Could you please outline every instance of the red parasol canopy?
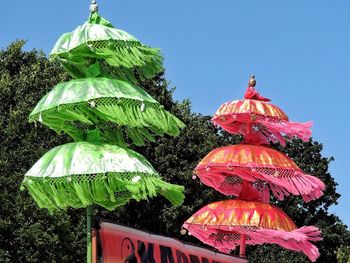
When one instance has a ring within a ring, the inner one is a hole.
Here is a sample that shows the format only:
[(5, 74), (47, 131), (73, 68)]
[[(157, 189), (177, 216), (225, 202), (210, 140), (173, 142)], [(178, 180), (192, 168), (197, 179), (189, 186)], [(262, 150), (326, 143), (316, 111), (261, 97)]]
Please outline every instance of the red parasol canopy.
[(227, 200), (210, 204), (202, 208), (192, 216), (183, 224), (183, 228), (187, 229), (189, 234), (194, 236), (203, 242), (218, 249), (219, 251), (227, 253), (241, 243), (241, 237), (245, 238), (245, 243), (253, 245), (257, 244), (270, 243), (277, 244), (288, 249), (303, 252), (311, 261), (315, 261), (319, 255), (318, 249), (309, 241), (317, 241), (321, 240), (319, 228), (312, 226), (297, 228), (294, 222), (281, 210), (271, 205), (257, 202), (250, 202), (239, 200)]
[(255, 78), (253, 75), (249, 82), (248, 88), (246, 92), (244, 100), (237, 100), (225, 103), (220, 107), (212, 118), (212, 122), (220, 126), (225, 130), (231, 133), (247, 136), (254, 134), (254, 130), (259, 132), (254, 136), (259, 138), (261, 142), (265, 142), (267, 137), (273, 142), (279, 142), (283, 145), (285, 145), (285, 141), (283, 135), (290, 137), (296, 136), (304, 141), (308, 141), (311, 135), (311, 130), (312, 122), (300, 123), (290, 121), (285, 113), (278, 107), (272, 104), (268, 103), (269, 99), (262, 97), (255, 89)]
[(307, 202), (322, 196), (325, 186), (321, 180), (313, 176), (306, 174), (296, 165), (294, 161), (282, 153), (267, 147), (256, 145), (241, 144), (218, 148), (212, 151), (203, 158), (193, 172), (201, 179), (204, 184), (212, 187), (226, 195), (234, 195), (246, 200), (260, 200), (268, 203), (270, 190), (280, 201), (290, 194), (299, 195)]

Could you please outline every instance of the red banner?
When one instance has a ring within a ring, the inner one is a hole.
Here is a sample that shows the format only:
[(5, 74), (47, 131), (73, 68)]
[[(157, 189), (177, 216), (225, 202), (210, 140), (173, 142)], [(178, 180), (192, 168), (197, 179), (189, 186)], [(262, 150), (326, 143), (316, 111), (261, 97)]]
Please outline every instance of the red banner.
[(186, 244), (175, 239), (165, 237), (156, 235), (130, 228), (106, 222), (101, 222), (100, 225), (99, 235), (102, 246), (102, 251), (103, 263), (246, 263), (247, 261), (241, 258), (234, 257), (198, 247)]

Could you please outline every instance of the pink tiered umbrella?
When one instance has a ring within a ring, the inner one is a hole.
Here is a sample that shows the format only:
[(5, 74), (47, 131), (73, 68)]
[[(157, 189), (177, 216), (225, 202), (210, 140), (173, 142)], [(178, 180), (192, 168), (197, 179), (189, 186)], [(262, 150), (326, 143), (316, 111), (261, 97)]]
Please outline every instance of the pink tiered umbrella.
[(285, 145), (284, 135), (290, 137), (296, 136), (304, 141), (308, 141), (311, 135), (311, 130), (312, 122), (301, 123), (291, 122), (286, 114), (278, 107), (272, 104), (268, 103), (269, 99), (262, 97), (255, 89), (256, 82), (254, 76), (252, 76), (249, 82), (249, 86), (246, 92), (244, 100), (240, 100), (224, 103), (216, 112), (212, 119), (213, 123), (218, 125), (230, 133), (248, 136), (250, 141), (254, 137), (254, 141), (260, 140), (262, 143), (266, 142), (266, 138), (274, 142), (279, 142), (283, 145)]
[(218, 249), (219, 251), (227, 253), (236, 248), (237, 244), (243, 247), (247, 244), (252, 245), (268, 243), (271, 244), (277, 244), (288, 249), (302, 252), (312, 261), (316, 261), (319, 255), (318, 248), (309, 241), (318, 241), (322, 239), (318, 228), (311, 226), (297, 228), (294, 222), (281, 210), (271, 205), (257, 202), (250, 202), (239, 200), (227, 200), (210, 204), (202, 208), (192, 216), (183, 224), (183, 228), (187, 230), (189, 234), (194, 236), (203, 242)]
[(205, 184), (214, 188), (225, 195), (233, 195), (245, 200), (258, 200), (269, 203), (270, 189), (276, 198), (282, 200), (290, 194), (299, 195), (307, 202), (322, 196), (325, 186), (323, 182), (316, 177), (306, 174), (296, 165), (294, 161), (282, 153), (267, 147), (256, 145), (241, 144), (218, 148), (212, 151), (204, 157), (194, 170), (194, 172), (201, 180)]

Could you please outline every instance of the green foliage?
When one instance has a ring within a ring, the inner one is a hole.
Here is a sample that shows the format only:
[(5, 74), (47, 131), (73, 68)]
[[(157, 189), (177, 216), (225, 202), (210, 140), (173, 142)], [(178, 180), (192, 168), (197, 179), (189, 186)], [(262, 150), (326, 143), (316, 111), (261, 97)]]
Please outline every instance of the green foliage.
[(0, 51), (0, 121), (1, 125), (0, 136), (1, 143), (0, 160), (0, 183), (1, 187), (0, 196), (0, 262), (79, 262), (83, 248), (82, 225), (78, 230), (77, 225), (80, 219), (84, 219), (79, 212), (71, 213), (61, 213), (54, 215), (49, 215), (47, 211), (39, 209), (27, 192), (18, 191), (24, 174), (48, 149), (65, 142), (67, 138), (55, 134), (45, 127), (36, 127), (28, 122), (28, 115), (40, 98), (53, 86), (67, 77), (59, 65), (49, 62), (43, 53), (34, 50), (27, 52), (22, 51), (24, 41), (16, 41), (5, 50)]
[[(47, 60), (43, 53), (36, 51), (22, 51), (24, 41), (17, 41), (4, 50), (0, 51), (0, 107), (1, 113), (0, 120), (1, 126), (0, 175), (0, 262), (85, 262), (85, 210), (72, 210), (52, 215), (45, 210), (40, 210), (26, 191), (19, 191), (20, 183), (25, 173), (46, 151), (69, 140), (66, 136), (56, 134), (45, 127), (37, 126), (27, 123), (29, 113), (42, 96), (56, 84), (68, 78), (60, 66)], [(161, 197), (155, 198), (147, 202), (133, 202), (112, 212), (96, 207), (95, 211), (98, 216), (152, 232), (174, 237), (201, 245), (199, 241), (189, 236), (181, 236), (179, 232), (182, 223), (192, 214), (203, 206), (213, 201), (227, 199), (227, 197), (191, 178), (194, 167), (209, 151), (220, 146), (237, 143), (240, 139), (215, 128), (210, 122), (210, 117), (192, 112), (190, 101), (186, 100), (180, 103), (174, 101), (165, 79), (161, 75), (141, 83), (143, 87), (170, 111), (185, 122), (187, 126), (178, 138), (165, 137), (160, 138), (154, 143), (149, 143), (144, 147), (134, 148), (149, 160), (166, 181), (186, 186), (186, 198), (183, 206), (176, 208)], [(325, 195), (320, 199), (306, 204), (298, 197), (291, 197), (281, 202), (273, 201), (293, 218), (298, 226), (307, 225), (316, 225), (322, 229), (324, 240), (317, 243), (321, 253), (320, 262), (337, 262), (337, 257), (345, 258), (346, 250), (345, 246), (350, 243), (350, 233), (340, 219), (328, 212), (328, 208), (337, 202), (336, 184), (328, 171), (328, 164), (332, 159), (321, 156), (322, 145), (313, 141), (306, 143), (295, 140), (288, 144), (284, 151), (299, 164), (302, 169), (322, 179), (328, 185)], [(308, 262), (305, 256), (299, 253), (291, 252), (274, 245), (248, 247), (249, 262)]]
[(340, 246), (336, 252), (336, 256), (338, 261), (338, 263), (350, 263), (350, 246)]

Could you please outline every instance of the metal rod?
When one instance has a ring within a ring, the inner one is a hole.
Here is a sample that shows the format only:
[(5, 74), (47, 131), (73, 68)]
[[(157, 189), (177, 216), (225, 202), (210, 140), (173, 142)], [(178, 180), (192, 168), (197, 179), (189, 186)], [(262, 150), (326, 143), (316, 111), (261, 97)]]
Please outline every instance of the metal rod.
[(92, 224), (93, 210), (93, 206), (88, 206), (86, 209), (87, 228), (87, 263), (92, 263)]
[(239, 255), (240, 257), (244, 258), (246, 257), (245, 253), (246, 254), (245, 252), (246, 248), (246, 235), (242, 234), (241, 235), (240, 246), (240, 250)]

